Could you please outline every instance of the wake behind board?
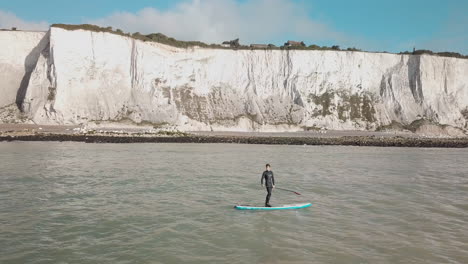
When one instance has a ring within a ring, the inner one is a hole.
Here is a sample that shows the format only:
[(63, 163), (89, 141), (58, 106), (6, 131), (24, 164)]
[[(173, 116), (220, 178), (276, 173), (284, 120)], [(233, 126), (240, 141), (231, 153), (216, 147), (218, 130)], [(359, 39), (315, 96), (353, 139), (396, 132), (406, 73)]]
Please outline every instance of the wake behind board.
[(245, 205), (237, 205), (233, 207), (239, 210), (279, 210), (296, 209), (300, 209), (305, 208), (311, 206), (311, 203), (301, 203), (303, 204), (298, 204), (286, 205), (271, 207), (261, 207)]

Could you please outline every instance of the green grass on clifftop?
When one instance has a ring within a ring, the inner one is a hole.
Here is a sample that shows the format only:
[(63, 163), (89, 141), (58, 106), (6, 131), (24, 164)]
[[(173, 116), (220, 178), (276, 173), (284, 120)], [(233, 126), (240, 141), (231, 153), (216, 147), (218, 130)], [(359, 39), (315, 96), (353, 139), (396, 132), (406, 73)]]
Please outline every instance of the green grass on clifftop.
[[(175, 47), (184, 48), (194, 47), (196, 46), (204, 48), (228, 49), (243, 50), (310, 50), (333, 51), (356, 52), (369, 52), (371, 51), (363, 51), (357, 48), (353, 47), (342, 49), (337, 44), (330, 47), (324, 46), (319, 46), (314, 44), (307, 46), (296, 46), (286, 47), (284, 46), (278, 47), (271, 45), (267, 48), (252, 47), (243, 45), (234, 48), (228, 47), (224, 47), (219, 44), (209, 44), (198, 41), (185, 41), (177, 40), (171, 37), (169, 37), (161, 33), (154, 33), (145, 35), (138, 32), (132, 33), (126, 33), (119, 29), (114, 29), (111, 27), (101, 27), (96, 25), (86, 24), (73, 25), (69, 24), (52, 24), (51, 27), (61, 28), (68, 30), (86, 30), (96, 32), (105, 32), (123, 36), (129, 37), (143, 41), (147, 41), (160, 43)], [(415, 52), (411, 53), (407, 51), (398, 53), (404, 55), (428, 55), (461, 58), (467, 59), (468, 55), (463, 55), (459, 53), (451, 52), (435, 52), (428, 50), (416, 50)], [(381, 53), (381, 52), (370, 52), (372, 53)], [(389, 52), (382, 52), (387, 54)]]

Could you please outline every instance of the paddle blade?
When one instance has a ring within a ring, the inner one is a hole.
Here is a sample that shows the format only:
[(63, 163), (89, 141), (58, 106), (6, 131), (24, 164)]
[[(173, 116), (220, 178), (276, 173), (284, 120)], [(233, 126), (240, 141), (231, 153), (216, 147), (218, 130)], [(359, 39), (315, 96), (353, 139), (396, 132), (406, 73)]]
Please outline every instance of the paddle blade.
[(278, 189), (291, 192), (295, 193), (297, 195), (301, 195), (301, 194), (295, 191), (287, 189), (282, 188), (278, 188), (277, 186), (277, 190)]

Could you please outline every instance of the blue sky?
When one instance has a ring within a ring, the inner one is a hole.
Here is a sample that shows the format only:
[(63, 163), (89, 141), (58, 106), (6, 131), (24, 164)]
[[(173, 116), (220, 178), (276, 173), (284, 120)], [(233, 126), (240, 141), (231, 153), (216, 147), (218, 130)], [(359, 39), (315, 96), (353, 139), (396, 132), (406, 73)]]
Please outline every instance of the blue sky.
[(0, 0), (0, 27), (7, 28), (14, 25), (23, 28), (37, 29), (53, 23), (91, 23), (111, 26), (132, 32), (138, 31), (143, 33), (160, 32), (179, 39), (190, 40), (199, 40), (210, 43), (239, 37), (242, 43), (268, 43), (281, 44), (288, 39), (303, 40), (308, 44), (351, 46), (368, 50), (397, 52), (412, 49), (413, 45), (420, 49), (431, 49), (437, 51), (454, 51), (468, 54), (468, 0), (405, 0), (382, 1), (378, 0), (358, 0), (354, 1), (338, 0), (331, 1), (303, 0), (183, 0), (176, 1), (160, 0), (136, 0), (132, 1), (116, 0), (45, 0), (41, 1), (29, 0)]

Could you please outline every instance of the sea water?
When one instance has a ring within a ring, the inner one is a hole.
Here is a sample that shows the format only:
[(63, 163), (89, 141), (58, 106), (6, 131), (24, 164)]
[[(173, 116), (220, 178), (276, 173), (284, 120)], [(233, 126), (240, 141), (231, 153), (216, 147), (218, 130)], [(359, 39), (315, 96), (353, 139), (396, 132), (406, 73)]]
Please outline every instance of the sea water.
[[(99, 144), (44, 142), (0, 142), (0, 263), (468, 263), (468, 151), (464, 149), (440, 149), (316, 146), (285, 146), (218, 144)], [(266, 193), (259, 183), (266, 162), (271, 164), (277, 186), (296, 191), (302, 195), (276, 189), (272, 196), (271, 205), (312, 202), (312, 207), (298, 210), (256, 212), (234, 210), (234, 204), (263, 205)]]

